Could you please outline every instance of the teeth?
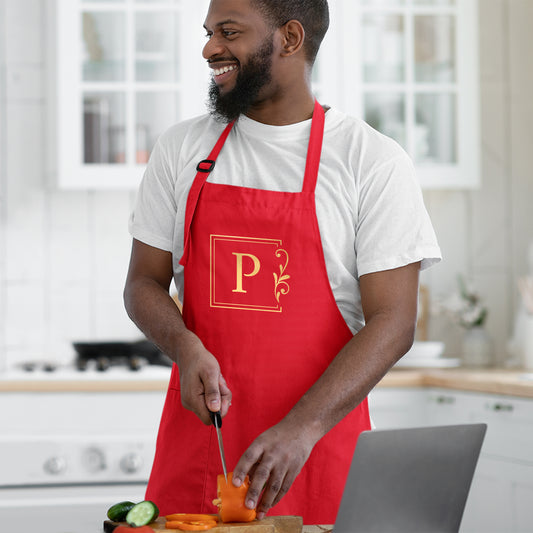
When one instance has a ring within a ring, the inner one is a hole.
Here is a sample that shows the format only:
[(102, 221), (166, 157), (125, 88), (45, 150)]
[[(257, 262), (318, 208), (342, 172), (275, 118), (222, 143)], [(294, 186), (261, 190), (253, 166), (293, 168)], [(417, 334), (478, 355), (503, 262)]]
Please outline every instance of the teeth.
[(231, 66), (226, 66), (219, 69), (214, 69), (214, 75), (217, 76), (222, 74), (236, 69), (236, 66), (234, 65), (229, 65)]

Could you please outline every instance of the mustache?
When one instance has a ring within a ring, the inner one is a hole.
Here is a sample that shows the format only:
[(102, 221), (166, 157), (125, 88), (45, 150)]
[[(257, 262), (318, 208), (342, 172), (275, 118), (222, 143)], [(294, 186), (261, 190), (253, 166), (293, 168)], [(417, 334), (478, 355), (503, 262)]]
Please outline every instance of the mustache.
[(216, 58), (210, 58), (206, 60), (208, 64), (218, 63), (223, 62), (234, 62), (238, 64), (239, 62), (236, 58), (228, 57), (218, 57)]

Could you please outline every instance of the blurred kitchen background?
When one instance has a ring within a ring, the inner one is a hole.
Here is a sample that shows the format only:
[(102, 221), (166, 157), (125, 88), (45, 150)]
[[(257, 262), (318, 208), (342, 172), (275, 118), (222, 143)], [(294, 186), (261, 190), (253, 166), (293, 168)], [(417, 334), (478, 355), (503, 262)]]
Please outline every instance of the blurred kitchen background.
[[(0, 369), (8, 369), (23, 361), (44, 359), (62, 363), (73, 359), (72, 340), (138, 339), (139, 334), (123, 311), (122, 290), (131, 247), (127, 224), (143, 165), (158, 134), (176, 120), (203, 112), (207, 70), (200, 55), (204, 37), (201, 26), (207, 2), (79, 2), (28, 0), (0, 0)], [(456, 291), (458, 274), (473, 284), (488, 310), (485, 328), (493, 343), (494, 365), (520, 364), (510, 358), (507, 349), (521, 301), (516, 282), (528, 273), (527, 250), (533, 239), (533, 156), (531, 128), (533, 121), (532, 0), (479, 0), (477, 14), (472, 0), (431, 0), (414, 2), (419, 9), (430, 6), (417, 20), (393, 12), (404, 0), (361, 1), (377, 11), (354, 12), (361, 20), (347, 20), (345, 1), (331, 1), (333, 23), (315, 74), (317, 91), (322, 100), (359, 114), (399, 140), (418, 160), (425, 199), (442, 248), (445, 261), (422, 276), (432, 304), (426, 339), (445, 342), (445, 355), (458, 356), (463, 332), (436, 304)], [(440, 89), (418, 106), (403, 79), (414, 71), (414, 83), (442, 84)], [(132, 16), (137, 24), (134, 40), (129, 33)], [(403, 60), (413, 46), (415, 62)], [(432, 151), (437, 155), (424, 166), (424, 157)], [(412, 44), (411, 31), (420, 42)]]
[[(0, 428), (0, 522), (7, 531), (20, 527), (20, 516), (44, 533), (97, 533), (107, 508), (118, 501), (143, 499), (170, 369), (151, 350), (124, 311), (121, 297), (132, 243), (126, 227), (145, 164), (158, 135), (174, 122), (203, 112), (209, 72), (200, 54), (205, 39), (202, 25), (209, 0), (0, 0)], [(319, 100), (361, 117), (402, 144), (413, 158), (445, 260), (423, 274), (417, 348), (400, 362), (410, 368), (391, 371), (370, 395), (371, 416), (380, 428), (474, 422), (489, 423), (487, 435), (469, 499), (462, 532), (503, 533), (531, 531), (531, 503), (533, 496), (533, 214), (533, 0), (330, 0), (332, 23), (317, 62), (313, 81)], [(100, 342), (125, 365), (104, 372), (76, 371), (74, 341), (86, 356)]]

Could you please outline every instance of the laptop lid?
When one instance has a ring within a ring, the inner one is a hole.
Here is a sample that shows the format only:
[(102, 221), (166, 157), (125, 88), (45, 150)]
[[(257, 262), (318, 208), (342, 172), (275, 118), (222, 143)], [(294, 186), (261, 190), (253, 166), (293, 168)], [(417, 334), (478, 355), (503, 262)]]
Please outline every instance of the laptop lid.
[(465, 424), (460, 425), (365, 431), (359, 437), (352, 461), (334, 528), (334, 533), (444, 533), (458, 532), (473, 476), (486, 430), (486, 424)]

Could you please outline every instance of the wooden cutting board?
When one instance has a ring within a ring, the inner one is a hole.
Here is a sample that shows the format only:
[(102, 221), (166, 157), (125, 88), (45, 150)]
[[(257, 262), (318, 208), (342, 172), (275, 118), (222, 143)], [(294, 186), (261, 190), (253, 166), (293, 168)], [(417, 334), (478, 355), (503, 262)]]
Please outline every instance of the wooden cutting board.
[[(209, 533), (301, 533), (303, 526), (302, 517), (292, 516), (274, 516), (267, 517), (260, 521), (256, 521), (245, 523), (231, 523), (221, 524), (209, 530)], [(181, 533), (180, 530), (171, 530), (165, 528), (165, 517), (159, 517), (156, 521), (150, 524), (155, 533), (173, 533), (171, 532)], [(104, 533), (112, 533), (117, 526), (122, 525), (128, 525), (125, 523), (119, 523), (106, 520), (104, 523)]]

